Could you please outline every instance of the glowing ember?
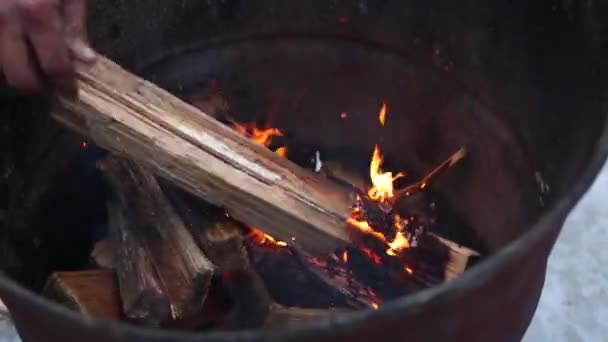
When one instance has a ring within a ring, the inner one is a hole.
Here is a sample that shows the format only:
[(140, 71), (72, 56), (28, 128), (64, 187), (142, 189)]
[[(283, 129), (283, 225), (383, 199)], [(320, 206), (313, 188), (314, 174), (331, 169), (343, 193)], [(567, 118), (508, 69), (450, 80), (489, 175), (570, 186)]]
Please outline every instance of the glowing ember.
[(382, 103), (382, 106), (378, 117), (381, 125), (384, 127), (386, 122), (387, 106), (387, 104), (386, 103)]
[(409, 274), (410, 274), (410, 275), (414, 273), (413, 270), (409, 267), (405, 267), (405, 271)]
[(378, 310), (379, 309), (379, 305), (378, 304), (374, 302), (373, 304), (372, 302), (372, 307), (374, 310)]
[(342, 255), (342, 260), (344, 263), (348, 263), (348, 252), (346, 251), (344, 251)]
[(250, 233), (248, 234), (248, 238), (257, 243), (261, 245), (273, 245), (279, 247), (285, 247), (288, 245), (285, 242), (278, 240), (271, 236), (255, 228), (251, 227), (250, 229), (251, 229)]
[(369, 198), (375, 201), (382, 202), (386, 201), (394, 196), (394, 181), (406, 175), (403, 173), (399, 173), (394, 176), (392, 172), (384, 172), (381, 168), (384, 158), (377, 144), (374, 149), (370, 166), (370, 176), (373, 186), (368, 192)]
[(382, 260), (380, 256), (370, 249), (366, 247), (360, 247), (361, 252), (362, 252), (373, 262), (378, 265), (382, 264)]

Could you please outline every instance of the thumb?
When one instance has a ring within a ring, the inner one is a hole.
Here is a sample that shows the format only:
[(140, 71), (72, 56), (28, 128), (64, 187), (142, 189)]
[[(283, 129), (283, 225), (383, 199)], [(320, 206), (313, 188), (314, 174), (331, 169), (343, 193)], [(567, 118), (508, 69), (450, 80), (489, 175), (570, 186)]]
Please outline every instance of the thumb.
[(87, 0), (62, 0), (64, 24), (67, 45), (75, 58), (88, 63), (94, 62), (95, 58), (95, 52), (90, 46), (88, 42), (86, 21), (87, 17)]

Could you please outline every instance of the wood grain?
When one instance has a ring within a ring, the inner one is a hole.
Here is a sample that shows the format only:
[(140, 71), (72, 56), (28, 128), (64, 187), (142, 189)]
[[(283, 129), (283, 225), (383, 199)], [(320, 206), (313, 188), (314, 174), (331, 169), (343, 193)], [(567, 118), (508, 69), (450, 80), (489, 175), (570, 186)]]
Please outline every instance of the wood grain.
[(350, 230), (345, 226), (353, 199), (350, 193), (339, 190), (338, 186), (307, 171), (240, 135), (199, 110), (156, 86), (128, 72), (102, 56), (93, 67), (78, 67), (77, 95), (57, 94), (52, 115), (66, 126), (89, 137), (100, 146), (152, 167), (154, 171), (209, 202), (225, 208), (233, 218), (252, 226), (262, 227), (266, 232), (284, 241), (296, 236), (303, 250), (311, 254), (319, 254), (331, 251), (349, 241)]
[(43, 292), (44, 296), (80, 313), (96, 317), (101, 317), (116, 320), (123, 320), (124, 316), (122, 310), (116, 277), (113, 271), (107, 270), (93, 270), (90, 271), (55, 272), (49, 278)]

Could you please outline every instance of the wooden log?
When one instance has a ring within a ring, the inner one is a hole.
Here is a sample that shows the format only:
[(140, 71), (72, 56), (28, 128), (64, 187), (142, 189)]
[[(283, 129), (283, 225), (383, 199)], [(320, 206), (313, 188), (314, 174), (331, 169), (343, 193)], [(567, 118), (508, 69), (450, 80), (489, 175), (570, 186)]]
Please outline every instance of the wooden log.
[(125, 318), (122, 311), (118, 286), (114, 272), (109, 270), (95, 270), (91, 271), (55, 272), (49, 277), (46, 285), (43, 291), (43, 295), (47, 298), (55, 301), (82, 314), (115, 320), (122, 320)]
[(107, 205), (110, 229), (110, 234), (116, 253), (115, 266), (124, 312), (127, 318), (151, 326), (158, 326), (162, 322), (167, 321), (170, 316), (169, 298), (164, 293), (148, 251), (143, 244), (142, 239), (132, 228), (132, 224), (127, 217), (129, 212), (117, 201), (108, 201)]
[[(264, 327), (268, 328), (306, 323), (316, 319), (332, 316), (339, 312), (349, 312), (349, 309), (312, 309), (293, 307), (286, 307), (275, 302), (270, 293), (263, 279), (251, 263), (244, 239), (244, 227), (235, 221), (194, 198), (166, 184), (164, 189), (176, 209), (199, 242), (206, 254), (222, 274), (222, 283), (229, 292), (234, 303), (234, 307), (226, 317), (221, 325), (221, 329), (234, 330)], [(301, 261), (294, 256), (297, 266)], [(325, 287), (332, 286), (324, 282)], [(300, 286), (295, 283), (291, 286)], [(339, 292), (338, 288), (332, 291)]]
[[(141, 268), (147, 272), (140, 277), (156, 275), (162, 292), (170, 304), (169, 319), (174, 320), (186, 319), (201, 312), (210, 284), (214, 270), (213, 266), (198, 247), (179, 216), (163, 193), (155, 177), (146, 169), (132, 162), (114, 157), (110, 157), (100, 163), (100, 167), (118, 199), (127, 221), (120, 231), (115, 230), (113, 235), (121, 239), (127, 232), (134, 235), (134, 245), (122, 244), (115, 244), (115, 248), (124, 250), (123, 255), (139, 251), (136, 257), (148, 259), (144, 262), (152, 265), (153, 271), (146, 268)], [(140, 278), (126, 273), (130, 271), (132, 260), (123, 260), (120, 256), (116, 261), (116, 268), (119, 274), (124, 273), (119, 279), (120, 284), (129, 283)], [(131, 290), (124, 293), (130, 295), (135, 294)], [(137, 291), (139, 296), (145, 295), (145, 292)]]
[(78, 67), (78, 94), (58, 94), (52, 116), (68, 127), (89, 137), (99, 145), (149, 166), (157, 173), (211, 203), (225, 208), (232, 217), (251, 226), (262, 227), (270, 234), (282, 240), (297, 236), (302, 249), (309, 254), (319, 254), (331, 251), (349, 241), (350, 230), (346, 225), (353, 199), (350, 193), (342, 190), (335, 184), (297, 166), (293, 163), (250, 141), (214, 119), (165, 91), (124, 70), (101, 56), (93, 67)]
[(222, 284), (229, 294), (233, 302), (233, 307), (223, 320), (220, 329), (235, 330), (259, 327), (264, 321), (269, 312), (273, 302), (262, 279), (251, 266), (243, 238), (243, 227), (230, 218), (226, 217), (221, 210), (217, 210), (168, 184), (164, 188), (165, 192), (203, 250), (217, 268), (222, 277)]

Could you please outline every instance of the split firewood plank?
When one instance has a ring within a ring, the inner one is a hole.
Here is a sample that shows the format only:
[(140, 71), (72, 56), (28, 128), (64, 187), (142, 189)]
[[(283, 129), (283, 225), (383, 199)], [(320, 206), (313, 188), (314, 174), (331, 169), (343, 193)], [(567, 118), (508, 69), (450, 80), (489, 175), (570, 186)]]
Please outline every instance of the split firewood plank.
[[(152, 265), (154, 272), (146, 268), (147, 276), (153, 274), (157, 277), (161, 292), (169, 302), (169, 319), (174, 320), (186, 319), (201, 312), (215, 268), (198, 247), (181, 219), (163, 193), (154, 175), (145, 168), (133, 162), (115, 157), (109, 157), (98, 164), (124, 211), (127, 225), (118, 225), (121, 229), (113, 234), (120, 240), (127, 232), (134, 235), (135, 246), (119, 243), (114, 245), (115, 249), (126, 250), (124, 254), (133, 253), (133, 249), (139, 252), (138, 258), (148, 258), (146, 262)], [(128, 272), (131, 268), (131, 261), (117, 257), (116, 268), (119, 274)], [(134, 280), (133, 275), (125, 274), (119, 277), (119, 283), (128, 283)], [(138, 294), (145, 296), (146, 292)]]
[(100, 146), (149, 166), (157, 173), (211, 203), (225, 208), (232, 217), (251, 226), (262, 227), (270, 234), (285, 241), (296, 235), (304, 251), (315, 255), (331, 251), (349, 242), (352, 231), (345, 223), (354, 199), (349, 192), (340, 191), (338, 186), (252, 142), (218, 121), (156, 86), (128, 72), (102, 56), (93, 67), (78, 67), (77, 80), (78, 94), (59, 94), (52, 115), (68, 127), (89, 137)]
[(55, 272), (49, 277), (42, 294), (47, 298), (55, 301), (82, 314), (116, 320), (123, 320), (124, 316), (122, 310), (116, 277), (113, 271), (109, 270), (94, 270), (90, 271)]
[(463, 273), (479, 259), (480, 255), (478, 252), (432, 233), (427, 234), (432, 238), (437, 240), (440, 243), (447, 248), (449, 260), (445, 267), (444, 280), (449, 281), (455, 279)]

